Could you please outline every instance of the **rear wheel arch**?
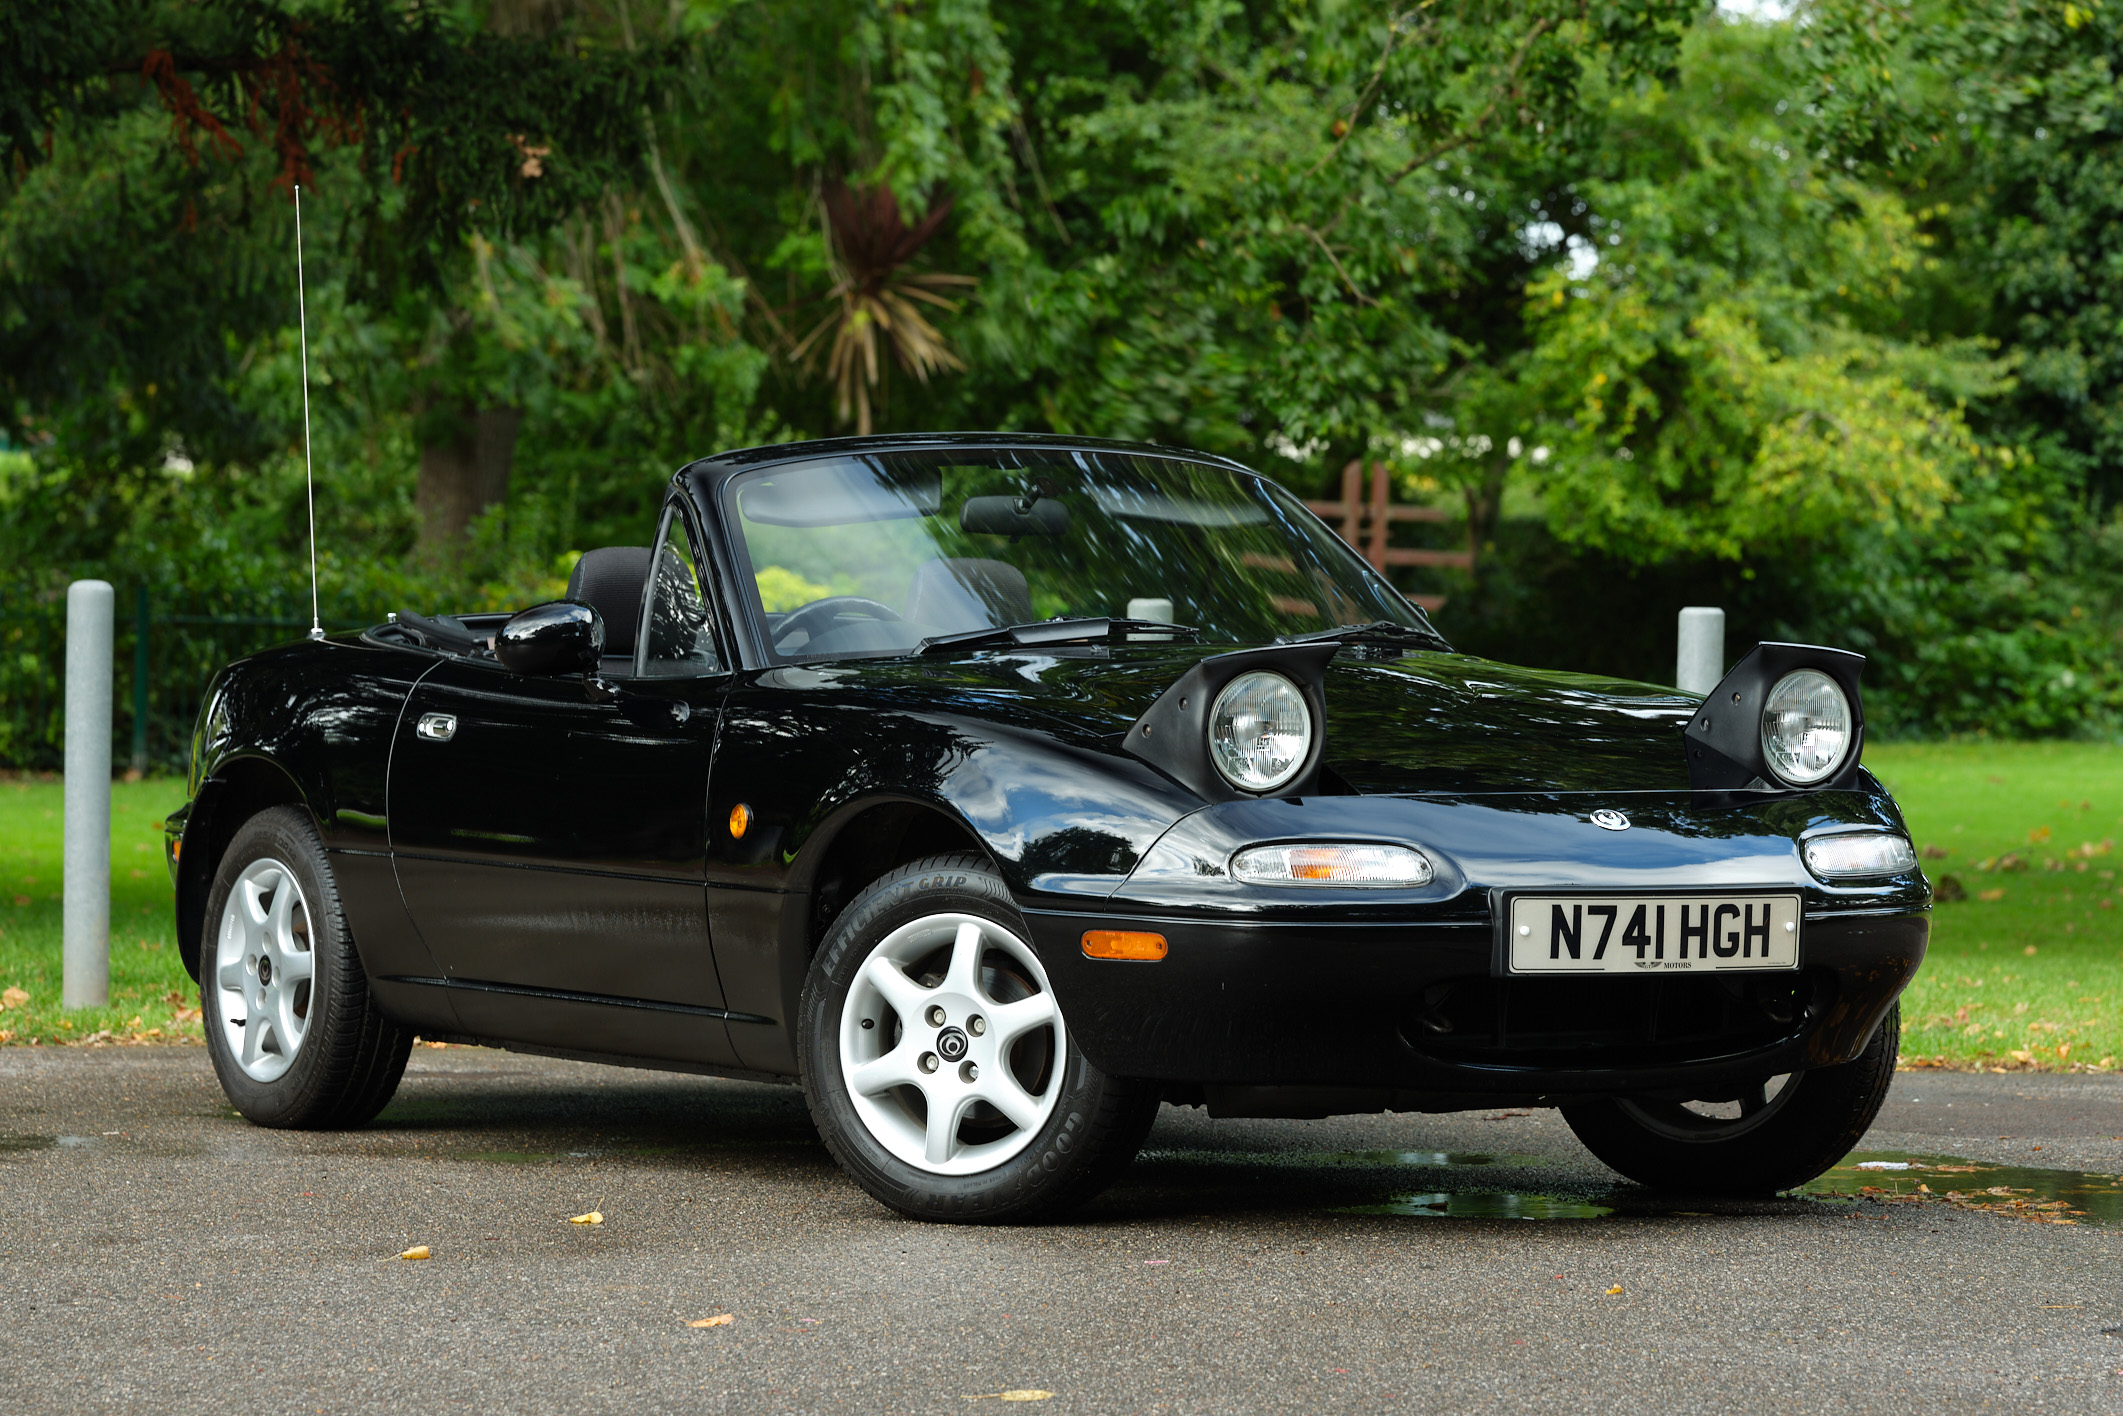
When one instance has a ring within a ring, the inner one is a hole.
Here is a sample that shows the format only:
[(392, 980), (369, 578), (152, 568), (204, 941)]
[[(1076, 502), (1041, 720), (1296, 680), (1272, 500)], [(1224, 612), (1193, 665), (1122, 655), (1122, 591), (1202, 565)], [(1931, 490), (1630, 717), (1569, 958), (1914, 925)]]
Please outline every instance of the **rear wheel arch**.
[(220, 863), (237, 832), (258, 813), (280, 805), (298, 808), (316, 818), (296, 779), (278, 763), (261, 756), (243, 756), (223, 761), (200, 787), (185, 826), (177, 883), (176, 919), (180, 960), (196, 982), (199, 978), (205, 907)]

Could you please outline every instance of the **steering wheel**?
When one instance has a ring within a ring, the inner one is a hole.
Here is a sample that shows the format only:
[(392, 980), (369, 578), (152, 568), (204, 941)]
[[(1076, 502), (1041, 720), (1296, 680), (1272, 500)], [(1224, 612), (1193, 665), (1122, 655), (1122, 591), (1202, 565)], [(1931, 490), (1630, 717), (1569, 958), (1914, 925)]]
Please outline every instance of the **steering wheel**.
[(856, 595), (836, 595), (813, 601), (791, 612), (774, 627), (773, 638), (777, 646), (788, 636), (800, 630), (815, 639), (825, 626), (815, 629), (810, 625), (813, 620), (835, 618), (846, 609), (860, 609), (868, 612), (871, 618), (895, 622), (902, 621), (903, 616), (889, 606), (870, 598)]

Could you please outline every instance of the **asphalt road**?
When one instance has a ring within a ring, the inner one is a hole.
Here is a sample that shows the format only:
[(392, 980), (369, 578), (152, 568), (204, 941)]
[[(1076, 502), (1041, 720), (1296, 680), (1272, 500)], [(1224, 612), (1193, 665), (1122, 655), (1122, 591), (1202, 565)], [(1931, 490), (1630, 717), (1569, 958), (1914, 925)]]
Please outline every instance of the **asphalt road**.
[[(400, 1096), (372, 1130), (300, 1135), (254, 1129), (225, 1108), (201, 1048), (153, 1049), (0, 1049), (0, 1411), (969, 1412), (1002, 1391), (1052, 1391), (1041, 1412), (1477, 1411), (1540, 1412), (2123, 1412), (2123, 1316), (2123, 1227), (2040, 1224), (1944, 1204), (1794, 1199), (1742, 1204), (1654, 1200), (1617, 1184), (1551, 1113), (1221, 1123), (1169, 1108), (1127, 1180), (1068, 1225), (1009, 1230), (925, 1226), (895, 1218), (840, 1178), (811, 1133), (797, 1091), (460, 1049), (418, 1051)], [(2123, 1078), (1905, 1074), (1867, 1147), (2026, 1165), (2123, 1172)], [(1391, 1206), (1615, 1212), (1583, 1219), (1468, 1218), (1348, 1211)], [(425, 1263), (389, 1257), (424, 1243)], [(595, 1207), (603, 1225), (567, 1222)]]

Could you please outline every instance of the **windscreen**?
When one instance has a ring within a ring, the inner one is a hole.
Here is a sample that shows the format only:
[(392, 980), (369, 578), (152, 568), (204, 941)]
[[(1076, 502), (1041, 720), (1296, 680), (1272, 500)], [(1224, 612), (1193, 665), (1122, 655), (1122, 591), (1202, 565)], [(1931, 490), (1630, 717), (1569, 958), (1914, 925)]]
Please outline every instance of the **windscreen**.
[(740, 529), (759, 614), (779, 659), (793, 661), (908, 653), (930, 637), (1062, 617), (1128, 618), (1191, 625), (1209, 643), (1260, 643), (1290, 634), (1382, 619), (1423, 628), (1422, 616), (1286, 491), (1254, 475), (1177, 460), (1127, 453), (1013, 449), (848, 456), (764, 469), (731, 479), (727, 512)]

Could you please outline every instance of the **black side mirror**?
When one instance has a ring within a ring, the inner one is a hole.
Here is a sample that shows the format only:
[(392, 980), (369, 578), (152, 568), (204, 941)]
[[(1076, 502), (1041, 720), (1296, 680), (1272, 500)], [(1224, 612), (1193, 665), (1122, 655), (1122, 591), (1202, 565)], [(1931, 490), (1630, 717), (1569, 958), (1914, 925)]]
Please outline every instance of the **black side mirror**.
[(495, 639), (495, 655), (502, 665), (513, 672), (531, 676), (550, 676), (596, 672), (605, 645), (605, 626), (599, 611), (586, 604), (569, 601), (555, 601), (525, 609), (508, 620)]

